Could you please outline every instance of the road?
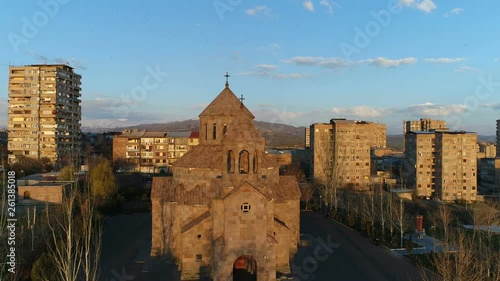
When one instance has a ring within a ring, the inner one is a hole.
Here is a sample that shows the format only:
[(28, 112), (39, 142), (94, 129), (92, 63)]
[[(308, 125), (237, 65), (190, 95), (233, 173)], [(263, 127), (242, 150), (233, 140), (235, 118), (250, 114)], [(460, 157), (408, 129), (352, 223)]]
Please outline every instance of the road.
[[(301, 230), (304, 247), (299, 247), (299, 252), (293, 261), (292, 272), (293, 278), (284, 278), (280, 280), (296, 280), (307, 281), (311, 280), (328, 281), (372, 281), (419, 280), (420, 270), (403, 257), (381, 246), (377, 246), (356, 232), (342, 225), (313, 212), (303, 211), (301, 215)], [(101, 261), (100, 281), (175, 281), (179, 280), (179, 276), (175, 269), (154, 258), (149, 258), (149, 254), (151, 235), (151, 214), (135, 214), (131, 215), (119, 215), (106, 218)]]
[(169, 266), (161, 263), (158, 258), (149, 258), (151, 238), (151, 213), (145, 213), (143, 214), (136, 214), (108, 216), (105, 219), (101, 260), (101, 268), (100, 281), (152, 281), (169, 280), (167, 281), (179, 280), (178, 276), (178, 272)]
[(292, 272), (296, 280), (311, 280), (332, 281), (336, 280), (347, 281), (397, 281), (420, 280), (420, 269), (406, 259), (384, 247), (375, 245), (369, 240), (353, 230), (313, 212), (303, 211), (301, 215), (301, 228), (302, 238), (312, 241), (311, 246), (302, 248), (294, 262)]

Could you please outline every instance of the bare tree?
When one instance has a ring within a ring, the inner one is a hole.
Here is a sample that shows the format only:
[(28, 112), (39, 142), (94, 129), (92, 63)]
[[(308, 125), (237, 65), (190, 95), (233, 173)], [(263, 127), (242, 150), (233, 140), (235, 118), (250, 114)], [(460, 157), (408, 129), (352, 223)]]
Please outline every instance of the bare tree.
[(499, 248), (499, 245), (494, 245), (495, 242), (493, 238), (494, 233), (492, 230), (493, 226), (500, 224), (500, 212), (496, 203), (484, 203), (483, 204), (479, 204), (472, 209), (472, 214), (474, 226), (474, 233), (477, 238), (478, 248), (480, 251), (479, 257), (486, 271), (486, 276), (494, 275), (498, 270), (494, 267), (500, 267), (500, 265), (496, 256), (499, 255), (494, 248)]
[[(478, 253), (477, 246), (464, 230), (458, 229), (451, 233), (444, 243), (445, 245), (442, 251), (440, 251), (431, 255), (430, 261), (436, 270), (438, 276), (432, 280), (447, 281), (477, 281), (488, 280), (483, 266), (478, 260)], [(422, 276), (424, 280), (428, 280), (429, 278), (425, 276)]]
[(61, 206), (59, 214), (55, 214), (48, 208), (46, 208), (46, 220), (49, 230), (47, 241), (49, 254), (57, 267), (60, 280), (69, 281), (76, 281), (81, 267), (82, 257), (82, 239), (77, 227), (75, 217), (75, 211), (77, 203), (77, 189), (73, 185), (66, 193)]
[(88, 188), (87, 191), (83, 193), (85, 195), (80, 197), (80, 202), (79, 202), (82, 220), (82, 227), (81, 231), (82, 241), (82, 262), (83, 280), (88, 281), (97, 280), (99, 275), (99, 265), (102, 240), (102, 221), (100, 216), (98, 213), (96, 203), (93, 197), (90, 196), (90, 191)]
[(397, 230), (399, 230), (400, 234), (400, 246), (402, 249), (403, 245), (403, 237), (404, 233), (407, 228), (408, 220), (407, 212), (405, 203), (404, 203), (402, 198), (394, 198), (395, 202), (393, 202), (393, 213), (392, 211), (394, 225)]

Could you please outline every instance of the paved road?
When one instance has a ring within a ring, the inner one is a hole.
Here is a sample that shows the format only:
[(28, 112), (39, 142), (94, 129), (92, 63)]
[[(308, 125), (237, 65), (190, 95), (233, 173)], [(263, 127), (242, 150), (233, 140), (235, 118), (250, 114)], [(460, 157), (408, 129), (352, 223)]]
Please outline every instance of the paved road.
[[(292, 268), (293, 278), (282, 278), (281, 280), (307, 281), (311, 280), (328, 281), (374, 281), (419, 280), (419, 269), (402, 257), (381, 246), (377, 246), (351, 229), (312, 212), (304, 211), (301, 215), (301, 232), (305, 247), (300, 247)], [(151, 231), (151, 214), (137, 214), (133, 215), (120, 215), (106, 218), (101, 263), (100, 281), (179, 281), (178, 272), (170, 266), (162, 263), (157, 259), (148, 257), (150, 247)]]
[(406, 259), (384, 247), (375, 245), (369, 240), (356, 232), (338, 223), (312, 212), (304, 211), (301, 215), (301, 227), (302, 239), (310, 240), (310, 246), (301, 248), (296, 259), (292, 270), (295, 280), (309, 280), (332, 281), (336, 280), (347, 281), (395, 281), (420, 280), (420, 270)]

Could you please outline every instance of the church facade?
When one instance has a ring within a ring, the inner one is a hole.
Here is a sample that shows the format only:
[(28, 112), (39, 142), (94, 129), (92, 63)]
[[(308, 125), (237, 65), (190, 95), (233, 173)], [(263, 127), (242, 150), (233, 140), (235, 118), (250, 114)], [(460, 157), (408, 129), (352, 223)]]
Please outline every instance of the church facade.
[(300, 189), (294, 176), (279, 176), (279, 164), (265, 154), (265, 140), (260, 136), (253, 123), (254, 116), (230, 89), (227, 81), (225, 88), (204, 110), (199, 116), (200, 122), (200, 135), (199, 144), (177, 161), (172, 167), (173, 177), (154, 177), (151, 194), (152, 206), (152, 255), (172, 257), (181, 272), (181, 280), (196, 280), (204, 278), (215, 280), (243, 280), (241, 276), (251, 276), (249, 280), (269, 281), (276, 280), (276, 272), (290, 273), (290, 258), (296, 253), (300, 235), (299, 225), (300, 217)]

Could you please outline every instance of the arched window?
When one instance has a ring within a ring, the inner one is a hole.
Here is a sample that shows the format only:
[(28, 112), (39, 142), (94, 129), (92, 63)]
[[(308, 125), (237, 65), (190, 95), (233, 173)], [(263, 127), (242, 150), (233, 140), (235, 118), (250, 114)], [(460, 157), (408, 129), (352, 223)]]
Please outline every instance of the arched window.
[(217, 127), (215, 123), (213, 125), (213, 139), (215, 140), (217, 136)]
[(25, 191), (23, 195), (23, 198), (26, 199), (31, 199), (30, 192), (29, 191)]
[(257, 152), (255, 152), (255, 154), (253, 158), (253, 169), (254, 173), (257, 173), (258, 171), (258, 163)]
[(227, 169), (228, 173), (234, 173), (234, 165), (235, 167), (234, 159), (234, 155), (232, 150), (229, 150), (227, 158)]
[(248, 174), (250, 171), (250, 159), (249, 152), (245, 150), (242, 150), (239, 154), (239, 165), (238, 169), (240, 174)]
[(227, 124), (223, 124), (223, 134), (224, 136), (227, 132)]
[(205, 124), (205, 140), (209, 139), (208, 138), (208, 124)]

